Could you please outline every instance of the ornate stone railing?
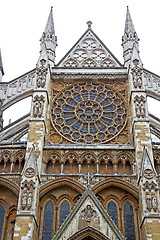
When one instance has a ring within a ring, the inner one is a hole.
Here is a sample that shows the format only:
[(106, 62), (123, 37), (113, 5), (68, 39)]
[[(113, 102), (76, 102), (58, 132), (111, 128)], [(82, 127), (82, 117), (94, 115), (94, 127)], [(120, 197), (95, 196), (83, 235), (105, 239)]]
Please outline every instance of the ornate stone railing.
[(1, 82), (0, 85), (0, 97), (2, 100), (2, 109), (4, 110), (6, 109), (15, 103), (27, 97), (32, 95), (35, 85), (35, 81), (36, 71), (35, 69), (9, 82)]
[(144, 85), (147, 95), (154, 98), (158, 100), (160, 100), (160, 76), (157, 75), (145, 69), (144, 70), (144, 76), (145, 82), (144, 80)]

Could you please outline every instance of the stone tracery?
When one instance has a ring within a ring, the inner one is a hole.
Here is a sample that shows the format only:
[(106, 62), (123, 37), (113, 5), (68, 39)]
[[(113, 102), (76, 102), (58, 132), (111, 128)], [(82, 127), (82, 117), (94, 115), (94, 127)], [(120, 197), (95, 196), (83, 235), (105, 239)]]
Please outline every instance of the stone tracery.
[(56, 130), (64, 137), (68, 140), (72, 142), (95, 143), (104, 143), (114, 138), (121, 132), (124, 127), (126, 123), (127, 110), (125, 104), (123, 97), (119, 93), (114, 91), (105, 84), (95, 84), (79, 84), (71, 85), (61, 92), (54, 98), (52, 108), (53, 108), (51, 116), (52, 117), (51, 121)]

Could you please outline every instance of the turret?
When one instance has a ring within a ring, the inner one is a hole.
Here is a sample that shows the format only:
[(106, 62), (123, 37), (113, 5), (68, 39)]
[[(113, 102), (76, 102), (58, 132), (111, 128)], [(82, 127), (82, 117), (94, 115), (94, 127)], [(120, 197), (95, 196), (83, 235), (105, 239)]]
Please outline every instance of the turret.
[(53, 19), (53, 15), (52, 6), (51, 9), (46, 25), (45, 29), (40, 40), (41, 42), (41, 46), (40, 57), (38, 63), (38, 65), (40, 60), (41, 62), (44, 58), (47, 62), (48, 59), (48, 63), (52, 66), (54, 66), (55, 60), (55, 52), (57, 44), (57, 37), (55, 35), (54, 23)]
[(4, 74), (2, 61), (1, 52), (1, 48), (0, 50), (0, 83), (2, 81), (2, 77)]
[(138, 51), (139, 43), (138, 45), (139, 39), (135, 30), (131, 17), (128, 6), (127, 5), (127, 9), (125, 25), (124, 34), (122, 38), (123, 54), (124, 60), (124, 64), (127, 68), (129, 65), (129, 63), (131, 59), (131, 57), (132, 55), (134, 44)]

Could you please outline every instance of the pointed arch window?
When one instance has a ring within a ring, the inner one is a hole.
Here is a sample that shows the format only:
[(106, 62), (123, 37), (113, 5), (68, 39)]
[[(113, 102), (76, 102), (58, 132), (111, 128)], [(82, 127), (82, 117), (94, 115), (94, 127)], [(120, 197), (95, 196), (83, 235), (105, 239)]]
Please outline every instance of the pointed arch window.
[(52, 238), (53, 234), (53, 228), (54, 212), (54, 205), (52, 201), (50, 199), (46, 204), (44, 210), (43, 228), (42, 236), (42, 240), (50, 240)]
[(5, 212), (5, 208), (1, 203), (0, 206), (0, 240), (2, 236), (2, 232), (4, 223)]
[(66, 200), (65, 200), (61, 203), (60, 208), (60, 218), (59, 225), (60, 227), (70, 212), (70, 205), (68, 201)]
[(117, 226), (118, 228), (118, 217), (117, 210), (117, 206), (114, 201), (110, 201), (108, 204), (107, 209), (107, 211), (110, 216), (114, 222)]
[(126, 202), (124, 205), (123, 209), (124, 217), (124, 224), (125, 232), (125, 236), (127, 240), (136, 240), (135, 231), (134, 219), (134, 215), (133, 208), (130, 202)]

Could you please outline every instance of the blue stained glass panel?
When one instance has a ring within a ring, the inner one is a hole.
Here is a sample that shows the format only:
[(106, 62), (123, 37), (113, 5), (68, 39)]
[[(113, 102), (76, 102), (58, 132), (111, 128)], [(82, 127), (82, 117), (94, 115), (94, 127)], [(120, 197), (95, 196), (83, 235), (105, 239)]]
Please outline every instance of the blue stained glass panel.
[(105, 99), (101, 104), (101, 106), (105, 106), (111, 104), (112, 100), (108, 99)]
[(135, 232), (134, 217), (133, 208), (130, 202), (126, 202), (124, 205), (123, 212), (124, 210), (124, 218), (125, 232), (125, 236), (127, 239), (128, 240), (136, 240)]
[(74, 106), (78, 105), (77, 104), (74, 100), (70, 99), (67, 99), (66, 101), (69, 105)]
[(54, 206), (52, 201), (48, 201), (45, 206), (44, 213), (43, 228), (42, 236), (42, 240), (50, 240), (52, 238), (53, 234), (53, 224), (54, 210)]
[(103, 100), (104, 99), (104, 95), (103, 94), (99, 94), (96, 100), (97, 101), (99, 102)]
[(82, 100), (79, 94), (74, 94), (74, 98), (77, 102), (81, 102)]
[(66, 120), (66, 125), (69, 126), (76, 122), (77, 121), (76, 118), (74, 118)]
[(69, 203), (65, 200), (64, 200), (61, 205), (60, 208), (60, 221), (59, 225), (61, 226), (61, 225), (64, 221), (70, 212), (70, 207)]
[(63, 113), (62, 117), (65, 118), (69, 118), (74, 116), (74, 113), (65, 113), (67, 112)]
[(61, 108), (65, 111), (72, 111), (73, 113), (74, 109), (74, 108), (67, 105), (65, 105)]
[(88, 100), (88, 93), (86, 92), (82, 92), (82, 94), (81, 94), (84, 100)]
[(82, 123), (78, 122), (72, 126), (72, 128), (74, 131), (78, 131), (81, 125), (81, 124)]
[(94, 124), (90, 124), (90, 132), (92, 135), (96, 135), (97, 134), (97, 130)]
[(4, 206), (1, 204), (0, 205), (0, 239), (1, 239), (3, 227), (4, 222), (5, 210)]
[(106, 129), (104, 125), (99, 122), (96, 123), (96, 124), (99, 130), (100, 131), (105, 132), (105, 128)]
[(95, 92), (91, 92), (93, 93), (90, 93), (90, 99), (93, 100), (94, 100), (97, 95)]
[(88, 124), (84, 124), (80, 131), (82, 135), (84, 135), (88, 133)]
[(115, 117), (116, 119), (116, 115), (113, 113), (104, 113), (104, 116), (110, 118), (114, 119)]
[(118, 218), (117, 211), (117, 207), (114, 201), (110, 201), (107, 207), (107, 211), (110, 216), (116, 225), (118, 226)]
[(112, 121), (108, 120), (109, 119), (102, 118), (101, 121), (108, 126), (112, 126), (113, 125)]
[(111, 105), (112, 106), (104, 107), (104, 111), (114, 111), (116, 108), (115, 107)]

